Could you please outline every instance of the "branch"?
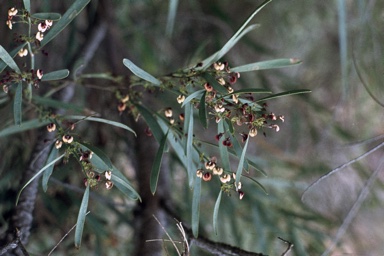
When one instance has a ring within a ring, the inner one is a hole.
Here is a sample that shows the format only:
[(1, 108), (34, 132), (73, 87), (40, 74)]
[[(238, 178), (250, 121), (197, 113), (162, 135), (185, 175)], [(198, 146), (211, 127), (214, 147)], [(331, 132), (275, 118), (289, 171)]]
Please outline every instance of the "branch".
[[(30, 230), (33, 219), (33, 212), (36, 198), (39, 179), (34, 179), (24, 190), (20, 197), (18, 205), (14, 208), (10, 224), (5, 236), (0, 239), (0, 243), (8, 243), (6, 242), (20, 240), (18, 246), (7, 249), (5, 253), (10, 249), (14, 250), (12, 255), (28, 255), (23, 252), (24, 248), (20, 245), (27, 244), (30, 234)], [(23, 174), (19, 187), (20, 187), (27, 183), (44, 165), (48, 156), (50, 147), (50, 143), (46, 143), (53, 141), (55, 137), (56, 132), (47, 132), (45, 128), (38, 131), (38, 138), (33, 150), (27, 169)], [(83, 51), (84, 67), (95, 54), (96, 51), (106, 33), (106, 28), (105, 24), (100, 24), (93, 29), (91, 35), (83, 46)], [(62, 102), (69, 102), (72, 98), (74, 94), (74, 90), (75, 82), (70, 82), (64, 89), (58, 92), (55, 96), (55, 98)], [(16, 229), (20, 230), (20, 238), (14, 236), (13, 231)], [(64, 110), (59, 109), (55, 112), (60, 115), (64, 114)], [(80, 75), (78, 71), (76, 75)], [(15, 244), (11, 242), (12, 246)]]

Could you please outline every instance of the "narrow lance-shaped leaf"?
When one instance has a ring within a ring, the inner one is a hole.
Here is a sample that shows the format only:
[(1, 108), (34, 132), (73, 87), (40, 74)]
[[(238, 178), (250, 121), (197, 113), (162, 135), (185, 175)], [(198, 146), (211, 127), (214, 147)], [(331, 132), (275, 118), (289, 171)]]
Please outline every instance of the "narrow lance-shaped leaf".
[(241, 38), (242, 37), (249, 32), (257, 27), (256, 25), (253, 25), (246, 28), (246, 27), (256, 14), (266, 5), (273, 0), (266, 0), (257, 8), (243, 24), (239, 29), (218, 52), (215, 53), (203, 61), (202, 62), (202, 67), (198, 69), (205, 69), (210, 66), (210, 65), (224, 56)]
[(59, 34), (65, 27), (71, 23), (73, 19), (77, 17), (79, 14), (90, 1), (91, 0), (76, 0), (68, 9), (59, 21), (55, 24), (53, 26), (44, 37), (45, 38), (41, 41), (40, 48), (44, 46)]
[(81, 145), (82, 145), (89, 150), (101, 160), (104, 166), (105, 165), (109, 171), (113, 169), (113, 165), (111, 161), (107, 155), (101, 150), (98, 148), (90, 144), (86, 143), (81, 143)]
[[(220, 158), (222, 162), (224, 170), (226, 171), (230, 171), (231, 170), (229, 160), (229, 156), (227, 147), (223, 145), (223, 141), (225, 140), (225, 136), (223, 135), (220, 139), (218, 143), (219, 143), (219, 146)], [(224, 134), (225, 133), (224, 128), (224, 122), (222, 119), (218, 124), (218, 133), (220, 134)]]
[(255, 102), (259, 102), (267, 100), (281, 97), (294, 95), (299, 94), (309, 93), (312, 91), (310, 90), (304, 89), (300, 89), (298, 90), (293, 90), (280, 93), (269, 96), (256, 100)]
[(269, 94), (272, 93), (270, 90), (257, 88), (245, 88), (247, 89), (242, 89), (234, 91), (233, 92), (228, 94), (229, 95), (238, 94), (255, 93), (265, 93)]
[(301, 60), (294, 58), (288, 58), (286, 59), (279, 59), (264, 61), (252, 63), (233, 68), (231, 68), (232, 73), (233, 72), (247, 72), (260, 70), (277, 68), (281, 68), (296, 65), (301, 63)]
[(204, 95), (205, 90), (203, 89), (201, 90), (199, 90), (189, 95), (183, 102), (181, 106), (182, 107), (184, 107), (186, 105), (192, 100), (196, 98), (199, 98), (203, 93)]
[(15, 125), (19, 126), (21, 125), (22, 117), (22, 82), (19, 82), (17, 86), (16, 91), (14, 98), (14, 117)]
[(222, 194), (222, 190), (221, 189), (217, 199), (214, 207), (213, 218), (213, 228), (216, 235), (218, 234), (218, 218), (219, 208), (221, 201)]
[(80, 207), (76, 225), (75, 234), (75, 244), (76, 248), (80, 248), (81, 244), (81, 241), (86, 217), (88, 204), (89, 198), (89, 192), (90, 188), (88, 184), (84, 193), (82, 201)]
[(169, 131), (163, 136), (163, 137), (160, 143), (160, 146), (156, 154), (152, 168), (151, 172), (150, 181), (150, 187), (152, 194), (155, 194), (158, 182), (160, 171), (161, 169), (162, 157), (164, 153), (165, 146), (166, 144)]
[(205, 103), (206, 96), (206, 92), (205, 90), (200, 100), (199, 109), (199, 119), (202, 125), (205, 129), (208, 128), (207, 116), (206, 107), (206, 101)]
[(48, 164), (38, 171), (26, 184), (22, 187), (17, 196), (16, 200), (16, 204), (17, 206), (18, 202), (20, 196), (22, 192), (34, 179), (38, 177), (41, 173), (52, 165), (53, 165), (58, 161), (66, 155), (64, 154), (63, 154), (57, 158), (53, 161)]
[(117, 127), (122, 128), (131, 132), (135, 134), (136, 136), (136, 133), (129, 127), (119, 122), (117, 122), (101, 118), (94, 117), (88, 116), (78, 116), (73, 115), (69, 116), (64, 116), (63, 119), (71, 119), (80, 120), (93, 121), (108, 124)]
[[(242, 149), (240, 144), (236, 137), (231, 134), (230, 136), (236, 156), (241, 156), (243, 149)], [(249, 168), (247, 159), (245, 159), (244, 162), (244, 168), (248, 173)]]
[(177, 8), (179, 1), (177, 0), (170, 0), (169, 2), (169, 6), (167, 20), (166, 30), (166, 34), (169, 38), (172, 34), (175, 22), (176, 12), (177, 12)]
[(11, 55), (0, 45), (0, 59), (3, 60), (4, 63), (16, 72), (18, 73), (22, 73), (21, 72), (15, 61), (13, 59)]
[[(42, 183), (43, 191), (45, 192), (47, 191), (47, 187), (48, 181), (52, 173), (54, 168), (54, 164), (52, 164), (45, 170), (43, 174)], [(46, 163), (49, 164), (52, 162), (56, 162), (57, 157), (58, 153), (58, 149), (53, 145), (50, 153), (47, 159)]]
[(193, 112), (193, 108), (191, 104), (189, 104), (185, 107), (185, 111), (186, 117), (185, 121), (187, 121), (187, 133), (186, 152), (186, 156), (188, 160), (187, 165), (187, 171), (189, 179), (189, 186), (192, 187), (193, 178), (195, 175), (195, 173), (193, 161), (194, 161), (192, 153), (193, 153), (193, 127), (194, 123)]
[(23, 0), (24, 8), (30, 13), (31, 12), (30, 1), (31, 0)]
[(118, 171), (115, 167), (112, 172), (113, 173), (111, 179), (115, 186), (116, 187), (126, 196), (134, 200), (138, 200), (141, 201), (141, 197), (139, 195), (133, 187), (120, 171)]
[(201, 185), (201, 179), (199, 178), (195, 178), (195, 182), (193, 191), (192, 208), (192, 232), (195, 238), (199, 237), (198, 236), (199, 223), (200, 205)]
[[(12, 58), (15, 57), (20, 50), (21, 49), (28, 43), (22, 43), (22, 44), (18, 46), (11, 51), (10, 50), (9, 54)], [(9, 65), (3, 61), (1, 56), (0, 59), (0, 73)]]
[(0, 131), (0, 138), (3, 137), (13, 134), (26, 131), (29, 130), (41, 127), (50, 123), (50, 121), (46, 120), (47, 121), (42, 121), (38, 119), (33, 119), (33, 120), (22, 122), (21, 125), (14, 125), (7, 127), (4, 129)]
[(136, 107), (145, 120), (151, 131), (156, 140), (160, 143), (163, 136), (163, 133), (161, 128), (155, 117), (153, 115), (148, 109), (141, 105), (137, 104), (136, 103)]
[(242, 173), (245, 159), (245, 155), (247, 150), (249, 140), (249, 136), (248, 136), (245, 143), (239, 162), (238, 167), (236, 174), (235, 186), (237, 187), (239, 183)]
[(51, 72), (48, 73), (43, 75), (42, 80), (43, 81), (49, 81), (60, 80), (66, 78), (69, 74), (69, 70), (65, 69), (61, 70), (59, 70)]
[(151, 75), (142, 69), (137, 66), (131, 61), (130, 60), (125, 58), (124, 60), (123, 58), (123, 64), (134, 73), (134, 74), (142, 79), (147, 81), (157, 86), (159, 86), (161, 85), (161, 81)]
[(48, 20), (57, 21), (61, 19), (61, 14), (57, 13), (35, 13), (30, 16), (33, 18), (43, 20)]

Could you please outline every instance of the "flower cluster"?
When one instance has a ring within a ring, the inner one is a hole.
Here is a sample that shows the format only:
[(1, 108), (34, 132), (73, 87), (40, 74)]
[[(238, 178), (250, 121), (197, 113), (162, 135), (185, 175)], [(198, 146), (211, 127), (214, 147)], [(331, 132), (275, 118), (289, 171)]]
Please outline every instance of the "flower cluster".
[(0, 81), (0, 85), (3, 87), (3, 91), (8, 94), (9, 88), (12, 84), (17, 84), (20, 82), (25, 82), (29, 84), (33, 84), (36, 89), (39, 88), (39, 83), (40, 83), (43, 76), (43, 71), (40, 69), (35, 70), (31, 70), (22, 72), (23, 73), (19, 73), (12, 71), (8, 71), (1, 77)]
[(37, 32), (35, 37), (38, 41), (42, 41), (44, 37), (44, 32), (45, 32), (50, 29), (50, 28), (53, 24), (53, 21), (51, 20), (46, 20), (44, 21), (39, 23), (38, 26), (38, 32)]
[(235, 190), (239, 195), (240, 200), (244, 197), (244, 193), (241, 189), (242, 185), (240, 181), (236, 186), (235, 182), (231, 182), (231, 179), (235, 180), (237, 178), (236, 177), (235, 173), (226, 173), (223, 168), (217, 165), (216, 161), (216, 157), (212, 157), (209, 161), (205, 162), (204, 167), (205, 168), (198, 169), (196, 172), (197, 177), (201, 178), (202, 179), (207, 182), (211, 180), (213, 176), (218, 176), (222, 185), (221, 184), (221, 188), (225, 193), (230, 194), (231, 190)]
[(13, 24), (13, 17), (17, 15), (18, 11), (16, 8), (13, 7), (8, 10), (8, 18), (6, 22), (6, 24), (10, 30), (12, 30)]

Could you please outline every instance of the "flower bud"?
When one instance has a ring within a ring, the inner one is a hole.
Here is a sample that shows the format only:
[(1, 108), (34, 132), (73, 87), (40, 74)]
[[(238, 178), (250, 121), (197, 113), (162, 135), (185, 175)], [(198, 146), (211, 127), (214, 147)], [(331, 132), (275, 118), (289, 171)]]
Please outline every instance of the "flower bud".
[(179, 95), (177, 98), (177, 102), (180, 104), (182, 104), (184, 102), (185, 98), (185, 96), (183, 95)]

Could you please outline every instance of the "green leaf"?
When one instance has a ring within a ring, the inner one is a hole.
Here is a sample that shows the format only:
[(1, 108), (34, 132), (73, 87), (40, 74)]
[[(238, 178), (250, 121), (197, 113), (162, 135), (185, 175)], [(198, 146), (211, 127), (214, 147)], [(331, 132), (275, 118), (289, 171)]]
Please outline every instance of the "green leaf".
[[(42, 186), (45, 193), (47, 191), (47, 187), (48, 181), (52, 173), (54, 168), (54, 164), (52, 164), (44, 171), (42, 181)], [(57, 157), (58, 153), (58, 149), (53, 145), (50, 153), (45, 164), (48, 165), (52, 162), (56, 162)]]
[(194, 162), (193, 153), (193, 127), (194, 123), (193, 112), (193, 108), (191, 104), (188, 104), (185, 109), (185, 113), (186, 117), (185, 121), (187, 125), (187, 131), (186, 152), (186, 156), (188, 160), (187, 165), (187, 171), (189, 179), (189, 186), (192, 187), (193, 179), (194, 176), (195, 178), (195, 171), (193, 160)]
[(240, 180), (242, 173), (244, 164), (246, 151), (248, 146), (249, 138), (249, 136), (248, 136), (244, 146), (243, 149), (239, 162), (238, 167), (236, 174), (235, 186), (237, 187), (240, 181)]
[[(40, 104), (38, 105), (42, 105), (50, 107), (57, 109), (70, 109), (80, 113), (82, 113), (84, 112), (84, 108), (77, 106), (76, 104), (63, 102), (61, 101), (46, 97), (41, 97), (34, 94), (32, 99), (33, 99), (34, 102)], [(24, 125), (24, 124), (25, 123), (21, 124)]]
[(112, 173), (111, 180), (118, 189), (126, 196), (134, 200), (139, 200), (141, 203), (141, 198), (139, 195), (130, 183), (126, 178), (119, 170), (114, 167)]
[(295, 58), (291, 58), (289, 59), (278, 59), (265, 61), (257, 62), (237, 67), (231, 69), (232, 72), (246, 72), (260, 70), (277, 68), (281, 68), (296, 65), (301, 63), (301, 60)]
[(301, 89), (297, 90), (293, 90), (280, 93), (269, 96), (256, 100), (255, 102), (259, 102), (271, 99), (273, 99), (281, 97), (294, 95), (299, 94), (309, 93), (312, 91), (310, 90), (304, 89)]
[(148, 109), (141, 105), (137, 104), (135, 104), (136, 107), (145, 120), (155, 138), (158, 142), (159, 143), (160, 143), (163, 137), (163, 133), (161, 128), (158, 122), (151, 112)]
[(179, 1), (177, 0), (170, 0), (169, 2), (169, 6), (167, 20), (166, 30), (166, 34), (169, 38), (172, 34), (175, 22), (176, 12), (177, 12), (177, 8)]
[(0, 137), (4, 137), (9, 135), (25, 131), (41, 127), (50, 123), (52, 122), (48, 120), (43, 121), (38, 119), (34, 119), (29, 121), (23, 122), (19, 125), (13, 125), (6, 128), (0, 131)]
[(47, 81), (60, 80), (66, 78), (69, 74), (69, 70), (65, 69), (61, 70), (59, 70), (48, 73), (43, 75), (42, 80), (43, 81)]
[[(11, 51), (10, 50), (9, 55), (13, 58), (15, 57), (20, 50), (21, 49), (28, 43), (23, 43), (17, 47)], [(1, 52), (0, 55), (0, 73), (9, 65), (3, 61), (1, 56)]]
[[(222, 162), (223, 168), (225, 171), (229, 171), (231, 170), (230, 166), (228, 150), (226, 146), (223, 145), (223, 142), (225, 138), (224, 134), (220, 139), (218, 143), (219, 146), (220, 158)], [(218, 124), (218, 133), (225, 133), (224, 126), (224, 122), (222, 119)]]
[(12, 56), (0, 45), (0, 59), (8, 66), (16, 72), (18, 73), (22, 73), (21, 72), (15, 61), (14, 61)]
[(53, 165), (58, 161), (66, 155), (64, 154), (63, 154), (57, 158), (53, 161), (46, 165), (35, 174), (21, 189), (18, 194), (16, 200), (16, 204), (17, 206), (18, 202), (20, 196), (22, 192), (25, 188), (26, 187), (36, 178), (44, 171), (48, 168)]
[(221, 58), (239, 41), (243, 36), (257, 27), (256, 25), (252, 25), (246, 28), (248, 24), (259, 11), (270, 2), (273, 0), (266, 0), (257, 8), (243, 24), (240, 28), (228, 41), (222, 48), (222, 49), (212, 55), (206, 59), (202, 61), (202, 65), (200, 69), (204, 70), (205, 69), (215, 62)]
[(144, 80), (145, 80), (157, 86), (159, 86), (161, 85), (161, 81), (151, 75), (137, 66), (131, 61), (130, 60), (125, 58), (124, 60), (123, 58), (123, 64), (129, 69), (137, 76)]
[[(243, 150), (239, 142), (236, 137), (231, 134), (230, 136), (233, 146), (233, 148), (235, 152), (235, 154), (237, 157), (241, 156)], [(248, 171), (249, 170), (248, 161), (246, 158), (244, 161), (244, 169)]]
[(25, 9), (30, 13), (31, 12), (30, 1), (31, 0), (23, 0), (24, 6)]
[(64, 116), (63, 119), (70, 119), (79, 120), (92, 121), (109, 124), (110, 125), (127, 130), (135, 134), (136, 136), (136, 133), (129, 127), (121, 123), (105, 119), (101, 118), (94, 117), (88, 116), (81, 116), (71, 115), (69, 116)]
[(198, 236), (199, 222), (200, 206), (201, 186), (201, 180), (200, 178), (196, 178), (195, 180), (193, 192), (192, 207), (192, 232), (195, 238), (199, 237)]
[(200, 100), (199, 109), (199, 119), (203, 127), (206, 129), (208, 128), (207, 115), (206, 108), (206, 104), (205, 100), (206, 96), (206, 92), (205, 90)]
[(252, 161), (248, 159), (248, 161), (249, 165), (257, 171), (259, 172), (266, 177), (268, 176), (266, 172), (258, 167), (257, 164)]
[(213, 229), (216, 235), (218, 234), (218, 218), (219, 208), (221, 200), (222, 195), (222, 191), (221, 189), (217, 199), (214, 207), (213, 218)]
[(273, 93), (270, 91), (265, 89), (253, 88), (246, 88), (248, 89), (243, 89), (235, 91), (227, 95), (239, 94), (252, 93)]
[(59, 21), (51, 27), (47, 34), (45, 35), (43, 40), (41, 42), (41, 46), (40, 48), (44, 46), (59, 34), (65, 27), (71, 23), (73, 19), (77, 17), (79, 14), (90, 1), (91, 0), (76, 0), (68, 9)]
[(76, 225), (75, 234), (75, 246), (78, 250), (80, 248), (81, 244), (82, 235), (84, 227), (86, 215), (87, 215), (87, 210), (89, 198), (89, 192), (90, 188), (88, 184), (84, 193), (82, 201), (80, 207)]
[(19, 126), (21, 125), (22, 117), (22, 82), (19, 82), (16, 89), (14, 100), (14, 117), (15, 125)]
[(150, 181), (150, 187), (152, 194), (155, 194), (159, 177), (160, 172), (161, 168), (162, 157), (164, 153), (165, 146), (166, 144), (169, 131), (163, 136), (163, 137), (160, 143), (160, 146), (156, 154), (152, 168), (151, 172)]
[(187, 104), (192, 100), (196, 98), (199, 98), (203, 93), (204, 95), (205, 90), (203, 89), (201, 90), (199, 90), (189, 95), (184, 101), (181, 106), (182, 107), (183, 107)]
[(48, 20), (57, 21), (61, 19), (61, 14), (57, 13), (35, 13), (30, 16), (33, 18), (43, 20)]
[(249, 179), (258, 185), (263, 191), (267, 196), (268, 194), (268, 193), (264, 186), (259, 182), (253, 178), (249, 176), (245, 175), (242, 175), (242, 176), (247, 178)]
[(97, 162), (98, 166), (104, 166), (107, 168), (101, 168), (104, 170), (111, 170), (113, 169), (113, 165), (110, 159), (109, 158), (103, 151), (96, 147), (90, 144), (84, 143), (78, 143), (81, 144), (83, 146), (82, 150), (84, 151), (89, 150), (94, 153), (95, 156), (92, 157), (91, 160), (95, 157), (97, 156), (100, 159), (95, 158), (95, 161), (100, 161), (103, 163)]

